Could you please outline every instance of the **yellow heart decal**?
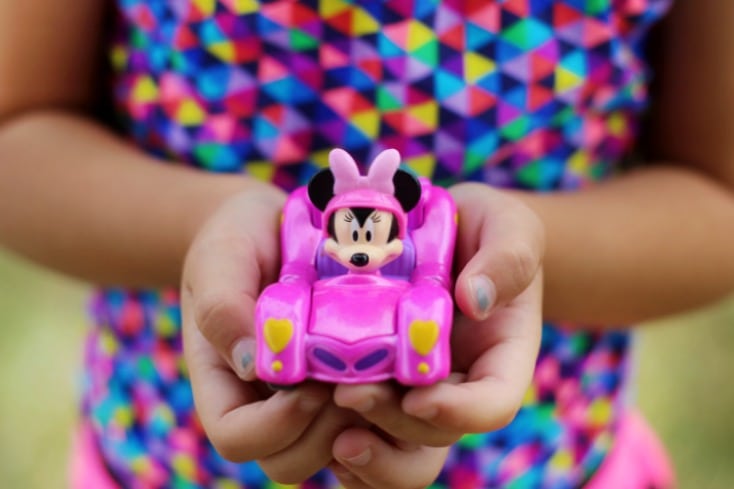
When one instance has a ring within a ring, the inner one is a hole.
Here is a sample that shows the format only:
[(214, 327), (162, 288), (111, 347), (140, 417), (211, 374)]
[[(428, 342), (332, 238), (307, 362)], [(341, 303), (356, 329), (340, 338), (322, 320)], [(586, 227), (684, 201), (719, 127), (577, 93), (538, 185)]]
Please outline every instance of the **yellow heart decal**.
[(416, 352), (422, 355), (427, 355), (435, 345), (438, 338), (439, 329), (436, 322), (432, 320), (425, 321), (415, 320), (410, 324), (409, 331), (409, 338), (412, 346)]
[(266, 320), (263, 328), (265, 341), (270, 350), (274, 353), (279, 353), (285, 349), (292, 337), (293, 333), (293, 326), (291, 321), (287, 319), (275, 319), (271, 318)]

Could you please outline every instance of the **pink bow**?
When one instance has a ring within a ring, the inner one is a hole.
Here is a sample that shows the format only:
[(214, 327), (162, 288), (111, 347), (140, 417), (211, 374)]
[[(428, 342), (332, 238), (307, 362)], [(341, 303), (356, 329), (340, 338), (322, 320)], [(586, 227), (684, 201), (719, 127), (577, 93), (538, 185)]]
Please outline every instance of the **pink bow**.
[(339, 195), (356, 189), (371, 189), (383, 193), (394, 195), (394, 189), (393, 178), (400, 164), (400, 153), (394, 149), (388, 149), (381, 152), (370, 165), (367, 176), (362, 176), (355, 161), (345, 150), (337, 148), (331, 151), (329, 155), (329, 161), (331, 170), (334, 175), (334, 194)]

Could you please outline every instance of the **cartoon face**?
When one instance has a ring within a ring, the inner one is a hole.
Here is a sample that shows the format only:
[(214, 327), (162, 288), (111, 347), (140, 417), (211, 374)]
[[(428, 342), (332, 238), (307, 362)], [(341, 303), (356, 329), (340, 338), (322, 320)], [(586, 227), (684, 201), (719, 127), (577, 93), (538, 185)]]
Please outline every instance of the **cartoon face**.
[(332, 258), (346, 267), (352, 273), (375, 273), (383, 266), (398, 257), (403, 251), (403, 240), (407, 235), (408, 213), (417, 206), (421, 198), (421, 184), (413, 175), (399, 168), (400, 154), (394, 149), (384, 150), (375, 158), (366, 175), (361, 175), (356, 163), (345, 150), (335, 149), (329, 153), (329, 167), (315, 174), (308, 185), (308, 196), (315, 208), (321, 211), (322, 229), (326, 241), (323, 250)]
[(335, 260), (354, 272), (373, 272), (400, 256), (403, 250), (403, 243), (398, 237), (398, 229), (396, 220), (392, 213), (386, 211), (359, 207), (361, 208), (344, 208), (336, 210), (329, 218), (328, 231), (329, 237), (324, 246), (324, 251)]

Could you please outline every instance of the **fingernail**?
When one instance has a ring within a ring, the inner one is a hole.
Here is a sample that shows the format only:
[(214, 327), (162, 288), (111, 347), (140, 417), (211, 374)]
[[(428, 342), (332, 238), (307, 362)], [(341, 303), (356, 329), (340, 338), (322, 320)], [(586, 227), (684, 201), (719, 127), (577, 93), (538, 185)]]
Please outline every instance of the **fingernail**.
[(353, 457), (344, 459), (348, 464), (355, 466), (365, 466), (370, 460), (372, 455), (370, 450), (372, 449), (368, 448), (362, 452), (358, 455)]
[(489, 316), (490, 311), (496, 299), (496, 289), (494, 284), (486, 275), (478, 275), (470, 278), (470, 286), (474, 300), (476, 314), (479, 319), (484, 319)]
[(438, 409), (435, 407), (428, 407), (417, 411), (413, 413), (413, 416), (425, 420), (431, 420), (438, 415)]
[(375, 400), (373, 397), (369, 397), (361, 403), (354, 407), (354, 410), (361, 413), (365, 413), (373, 409), (375, 405)]
[(334, 463), (329, 466), (330, 470), (334, 473), (335, 476), (342, 480), (353, 480), (354, 478), (353, 474), (346, 468), (341, 465), (337, 463)]
[(316, 411), (320, 409), (325, 402), (321, 400), (310, 396), (306, 396), (301, 399), (299, 403), (299, 407), (303, 412), (308, 414)]
[(255, 341), (250, 338), (244, 338), (236, 343), (232, 351), (232, 362), (235, 368), (236, 373), (242, 380), (249, 381), (255, 380), (255, 352), (256, 348)]
[(339, 479), (343, 481), (350, 481), (354, 480), (354, 476), (348, 470), (343, 468), (338, 470), (333, 470), (335, 476)]

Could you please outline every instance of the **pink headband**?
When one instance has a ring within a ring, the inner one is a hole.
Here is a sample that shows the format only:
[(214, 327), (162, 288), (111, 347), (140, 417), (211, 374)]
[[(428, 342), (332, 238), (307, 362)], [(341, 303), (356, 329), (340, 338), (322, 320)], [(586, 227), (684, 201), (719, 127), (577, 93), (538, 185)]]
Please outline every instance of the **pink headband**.
[(345, 150), (336, 148), (329, 153), (330, 167), (335, 179), (334, 192), (337, 196), (353, 190), (364, 189), (369, 189), (390, 195), (394, 194), (393, 178), (400, 164), (400, 153), (394, 149), (387, 149), (378, 154), (371, 165), (366, 176), (362, 176), (355, 161)]
[(332, 213), (341, 208), (361, 207), (366, 208), (374, 208), (392, 213), (397, 221), (399, 232), (398, 236), (401, 240), (405, 237), (407, 225), (407, 217), (399, 202), (394, 196), (394, 190), (393, 178), (400, 164), (400, 153), (394, 149), (384, 150), (375, 158), (366, 176), (362, 176), (354, 159), (344, 149), (335, 149), (330, 152), (329, 157), (330, 168), (334, 176), (334, 197), (328, 204), (323, 214), (323, 233), (327, 235), (327, 226), (328, 220)]

